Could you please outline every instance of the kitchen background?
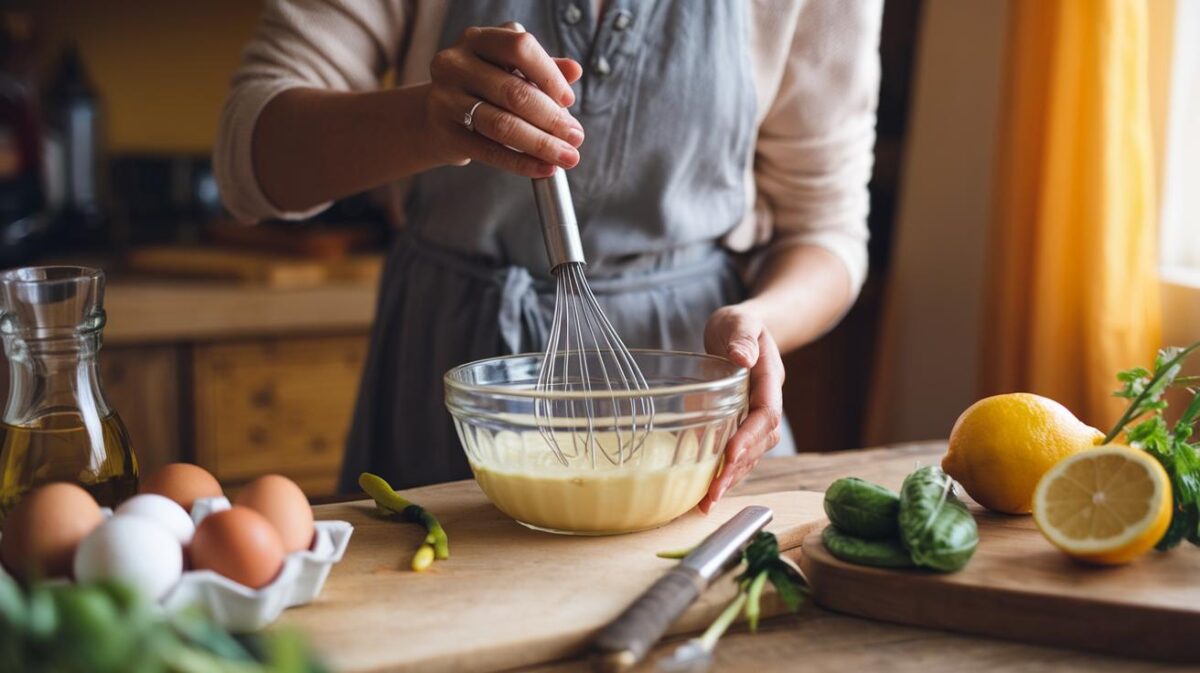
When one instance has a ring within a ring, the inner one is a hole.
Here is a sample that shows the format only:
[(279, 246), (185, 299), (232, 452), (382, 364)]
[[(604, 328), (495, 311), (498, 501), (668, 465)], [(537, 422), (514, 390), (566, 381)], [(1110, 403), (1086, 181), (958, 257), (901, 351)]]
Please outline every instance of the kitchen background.
[[(222, 211), (208, 162), (220, 107), (261, 5), (247, 0), (105, 0), (43, 0), (5, 3), (0, 44), (0, 265), (11, 266), (71, 259), (101, 266), (109, 272), (103, 379), (129, 429), (144, 470), (178, 459), (197, 461), (231, 488), (269, 470), (288, 474), (313, 497), (332, 493), (372, 316), (376, 279), (390, 232), (367, 196), (348, 199), (311, 222), (239, 227)], [(947, 435), (957, 413), (990, 386), (981, 376), (988, 364), (989, 232), (995, 227), (1006, 96), (1012, 86), (1011, 21), (1020, 0), (888, 0), (881, 44), (883, 71), (870, 225), (872, 270), (859, 302), (838, 328), (816, 343), (788, 357), (785, 405), (801, 451), (828, 451)], [(1186, 343), (1200, 335), (1200, 242), (1177, 223), (1200, 219), (1180, 185), (1197, 169), (1179, 157), (1200, 155), (1200, 132), (1185, 120), (1200, 117), (1200, 75), (1181, 64), (1200, 60), (1200, 2), (1149, 1), (1150, 52), (1146, 66), (1156, 165), (1164, 168), (1160, 200), (1164, 277), (1162, 343)], [(1194, 245), (1193, 257), (1171, 256)], [(1193, 30), (1197, 41), (1176, 39)]]

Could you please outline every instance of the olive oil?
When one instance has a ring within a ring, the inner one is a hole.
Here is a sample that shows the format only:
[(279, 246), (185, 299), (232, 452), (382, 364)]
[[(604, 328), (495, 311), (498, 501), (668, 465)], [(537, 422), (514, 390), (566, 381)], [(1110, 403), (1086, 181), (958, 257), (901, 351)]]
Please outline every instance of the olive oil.
[(87, 423), (77, 409), (43, 415), (29, 423), (20, 426), (0, 422), (0, 522), (26, 492), (42, 484), (58, 481), (77, 483), (94, 496), (101, 506), (114, 507), (122, 500), (135, 494), (138, 486), (138, 465), (124, 425), (115, 412), (101, 418), (91, 415), (92, 423)]

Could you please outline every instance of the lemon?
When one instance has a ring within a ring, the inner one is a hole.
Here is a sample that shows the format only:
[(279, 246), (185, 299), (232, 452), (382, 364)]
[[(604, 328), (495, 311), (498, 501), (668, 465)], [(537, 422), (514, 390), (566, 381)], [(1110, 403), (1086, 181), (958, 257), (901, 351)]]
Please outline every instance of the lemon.
[(1012, 393), (985, 398), (972, 405), (960, 415), (951, 432), (947, 453), (941, 462), (945, 472), (959, 482), (974, 499), (986, 508), (1003, 513), (1022, 514), (1031, 511), (1034, 490), (1040, 478), (1061, 459), (1098, 444), (1103, 440), (1103, 433), (1079, 421), (1068, 409), (1051, 399), (1027, 393)]
[(1033, 516), (1044, 536), (1054, 545), (1072, 557), (1091, 563), (1113, 565), (1126, 563), (1148, 551), (1162, 538), (1171, 520), (1172, 495), (1169, 477), (1158, 461), (1143, 451), (1120, 445), (1107, 445), (1070, 456), (1054, 466), (1039, 482), (1034, 495)]

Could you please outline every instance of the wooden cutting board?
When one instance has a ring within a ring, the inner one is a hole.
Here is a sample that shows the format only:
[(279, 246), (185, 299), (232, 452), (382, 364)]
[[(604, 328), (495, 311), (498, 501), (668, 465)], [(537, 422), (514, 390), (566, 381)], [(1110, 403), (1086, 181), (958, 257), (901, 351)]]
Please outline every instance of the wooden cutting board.
[(830, 610), (887, 621), (1142, 658), (1200, 662), (1200, 549), (1186, 545), (1169, 553), (1152, 552), (1128, 566), (1109, 568), (1084, 566), (1059, 553), (1040, 535), (1031, 517), (1000, 516), (973, 506), (980, 532), (980, 545), (966, 569), (947, 575), (918, 571), (888, 571), (849, 564), (832, 557), (821, 543), (819, 530), (806, 537), (799, 560), (813, 588), (815, 602)]
[[(496, 671), (581, 655), (592, 635), (621, 611), (673, 563), (656, 557), (655, 552), (692, 546), (743, 507), (754, 503), (771, 507), (776, 517), (769, 527), (785, 549), (798, 547), (803, 537), (823, 524), (822, 494), (797, 491), (725, 499), (708, 517), (693, 512), (658, 530), (620, 536), (574, 537), (535, 532), (519, 525), (493, 507), (472, 480), (406, 491), (405, 495), (438, 515), (450, 538), (451, 557), (418, 574), (406, 567), (423, 534), (421, 527), (379, 519), (369, 501), (315, 507), (317, 518), (349, 520), (356, 528), (344, 559), (334, 567), (321, 594), (313, 604), (286, 611), (279, 624), (301, 628), (334, 671), (348, 673), (383, 671)], [(695, 632), (707, 626), (735, 594), (729, 576), (720, 580), (676, 623), (673, 633)], [(779, 613), (778, 603), (764, 600), (764, 612)]]

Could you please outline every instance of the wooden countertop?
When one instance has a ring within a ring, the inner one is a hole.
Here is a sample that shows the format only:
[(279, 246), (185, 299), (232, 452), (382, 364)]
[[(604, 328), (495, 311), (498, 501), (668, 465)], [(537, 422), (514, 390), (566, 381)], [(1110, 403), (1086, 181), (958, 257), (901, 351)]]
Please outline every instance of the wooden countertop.
[[(750, 673), (803, 670), (810, 673), (845, 673), (849, 671), (911, 671), (915, 673), (933, 673), (965, 671), (1037, 672), (1178, 671), (1193, 669), (1161, 663), (1137, 661), (890, 624), (843, 616), (807, 604), (798, 614), (767, 620), (754, 635), (740, 627), (732, 630), (718, 643), (714, 672), (744, 671)], [(945, 450), (945, 442), (940, 441), (826, 454), (809, 454), (763, 461), (748, 480), (731, 493), (741, 495), (797, 488), (823, 491), (832, 481), (844, 476), (857, 476), (896, 488), (916, 466), (937, 463)], [(568, 661), (528, 669), (540, 673), (562, 673), (587, 669), (581, 661)], [(655, 658), (670, 654), (678, 640), (659, 644), (654, 653)], [(637, 670), (651, 672), (653, 660)]]
[(233, 337), (351, 332), (366, 332), (373, 319), (377, 291), (375, 281), (351, 281), (288, 289), (233, 282), (145, 280), (114, 277), (106, 287), (105, 304), (108, 320), (104, 335), (106, 345), (123, 345), (210, 340)]

